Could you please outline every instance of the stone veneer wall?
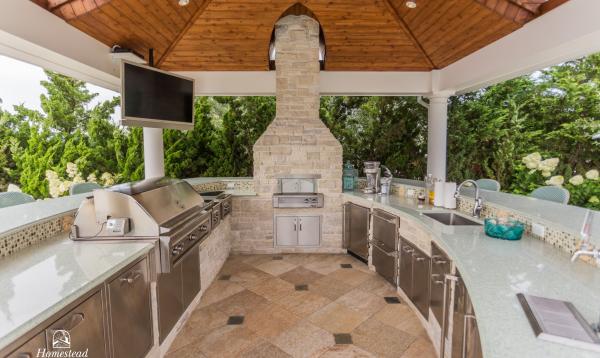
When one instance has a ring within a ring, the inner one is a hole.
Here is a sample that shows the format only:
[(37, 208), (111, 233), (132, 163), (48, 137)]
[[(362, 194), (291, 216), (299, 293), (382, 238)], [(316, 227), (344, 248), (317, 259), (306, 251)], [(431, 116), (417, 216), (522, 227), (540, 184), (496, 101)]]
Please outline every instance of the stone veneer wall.
[[(234, 236), (233, 251), (242, 252), (342, 252), (342, 214), (341, 197), (342, 151), (341, 145), (319, 118), (319, 107), (320, 99), (319, 76), (320, 68), (318, 59), (319, 43), (319, 24), (312, 18), (305, 16), (286, 16), (275, 25), (276, 69), (276, 117), (253, 147), (254, 163), (254, 178), (256, 197), (233, 198), (232, 232)], [(325, 195), (325, 207), (321, 209), (305, 209), (297, 210), (272, 208), (272, 195), (277, 189), (277, 176), (287, 174), (319, 174), (318, 191)], [(317, 248), (278, 248), (274, 246), (273, 227), (273, 214), (322, 215), (322, 229), (321, 246)]]

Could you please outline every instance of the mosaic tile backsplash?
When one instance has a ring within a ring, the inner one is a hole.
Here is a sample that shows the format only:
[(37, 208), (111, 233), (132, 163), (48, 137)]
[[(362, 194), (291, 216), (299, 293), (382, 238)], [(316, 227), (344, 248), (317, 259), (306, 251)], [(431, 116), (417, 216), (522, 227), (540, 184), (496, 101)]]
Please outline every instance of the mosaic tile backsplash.
[(8, 256), (28, 247), (41, 242), (58, 236), (58, 234), (65, 233), (69, 231), (73, 222), (73, 214), (63, 216), (34, 224), (15, 232), (6, 235), (0, 236), (0, 258)]

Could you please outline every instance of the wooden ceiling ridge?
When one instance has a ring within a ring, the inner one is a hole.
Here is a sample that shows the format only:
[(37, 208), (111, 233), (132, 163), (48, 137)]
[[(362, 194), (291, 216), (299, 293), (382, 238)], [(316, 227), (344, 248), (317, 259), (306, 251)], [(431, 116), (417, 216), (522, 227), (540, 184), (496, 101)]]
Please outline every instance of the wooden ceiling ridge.
[(474, 0), (475, 2), (488, 9), (493, 11), (504, 18), (513, 22), (521, 26), (533, 19), (537, 16), (533, 11), (511, 0)]
[(398, 13), (395, 7), (391, 4), (389, 0), (382, 0), (387, 9), (391, 14), (394, 19), (402, 29), (409, 37), (413, 43), (421, 53), (426, 60), (429, 65), (433, 70), (438, 68), (434, 63), (421, 44), (418, 40), (402, 17)]
[(113, 0), (45, 0), (45, 7), (47, 10), (56, 14), (60, 14), (66, 20), (72, 20), (99, 8), (111, 2)]
[(182, 39), (190, 28), (193, 26), (196, 21), (202, 14), (213, 0), (204, 0), (202, 4), (198, 8), (196, 11), (190, 18), (185, 25), (178, 34), (155, 64), (156, 67), (159, 67), (172, 52)]

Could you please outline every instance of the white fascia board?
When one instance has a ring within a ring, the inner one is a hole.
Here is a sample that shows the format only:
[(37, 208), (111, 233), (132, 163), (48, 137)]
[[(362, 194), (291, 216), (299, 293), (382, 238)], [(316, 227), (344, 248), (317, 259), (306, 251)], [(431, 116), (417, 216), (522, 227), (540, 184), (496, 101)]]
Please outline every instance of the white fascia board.
[(506, 36), (441, 70), (439, 86), (443, 90), (450, 90), (463, 93), (481, 88), (542, 69), (554, 65), (588, 55), (600, 51), (600, 21), (598, 17), (600, 13), (600, 0), (571, 0), (566, 3), (528, 23), (520, 29)]
[(120, 91), (119, 68), (118, 63), (113, 63), (110, 54), (110, 48), (75, 28), (59, 18), (30, 1), (20, 0), (1, 0), (0, 5), (0, 54), (20, 60), (82, 80), (111, 90)]
[[(431, 73), (427, 72), (368, 72), (320, 71), (320, 89), (322, 95), (341, 95), (358, 96), (381, 95), (388, 96), (417, 95), (428, 95), (431, 91)], [(180, 71), (175, 73), (195, 79), (195, 94), (201, 96), (231, 96), (235, 95), (246, 96), (270, 96), (275, 95), (276, 83), (276, 76), (275, 71)]]
[(173, 71), (175, 73), (195, 80), (195, 95), (200, 96), (270, 96), (275, 95), (275, 71)]

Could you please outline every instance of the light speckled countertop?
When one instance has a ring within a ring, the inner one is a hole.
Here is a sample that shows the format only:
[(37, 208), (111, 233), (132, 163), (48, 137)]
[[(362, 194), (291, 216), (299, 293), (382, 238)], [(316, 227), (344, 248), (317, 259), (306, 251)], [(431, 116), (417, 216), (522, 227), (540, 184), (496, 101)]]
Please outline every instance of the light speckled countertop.
[(65, 234), (59, 238), (31, 247), (9, 257), (0, 260), (0, 350), (44, 321), (78, 298), (104, 281), (112, 275), (149, 252), (154, 246), (148, 243), (120, 242), (101, 243), (91, 242), (75, 242), (68, 239)]
[[(423, 211), (433, 210), (431, 206), (418, 207), (416, 200), (392, 196), (384, 197), (356, 192), (345, 192), (344, 199), (389, 211), (400, 216), (409, 217), (422, 224), (424, 228), (433, 234), (433, 240), (448, 253), (461, 273), (472, 300), (480, 332), (483, 353), (485, 358), (534, 357), (574, 357), (583, 358), (600, 357), (600, 353), (536, 339), (516, 296), (518, 292), (571, 301), (589, 322), (596, 322), (600, 313), (600, 269), (580, 262), (571, 263), (569, 254), (531, 237), (525, 237), (521, 240), (513, 242), (490, 238), (485, 235), (482, 227), (458, 227), (446, 226), (422, 215)], [(435, 207), (436, 211), (446, 211)]]

